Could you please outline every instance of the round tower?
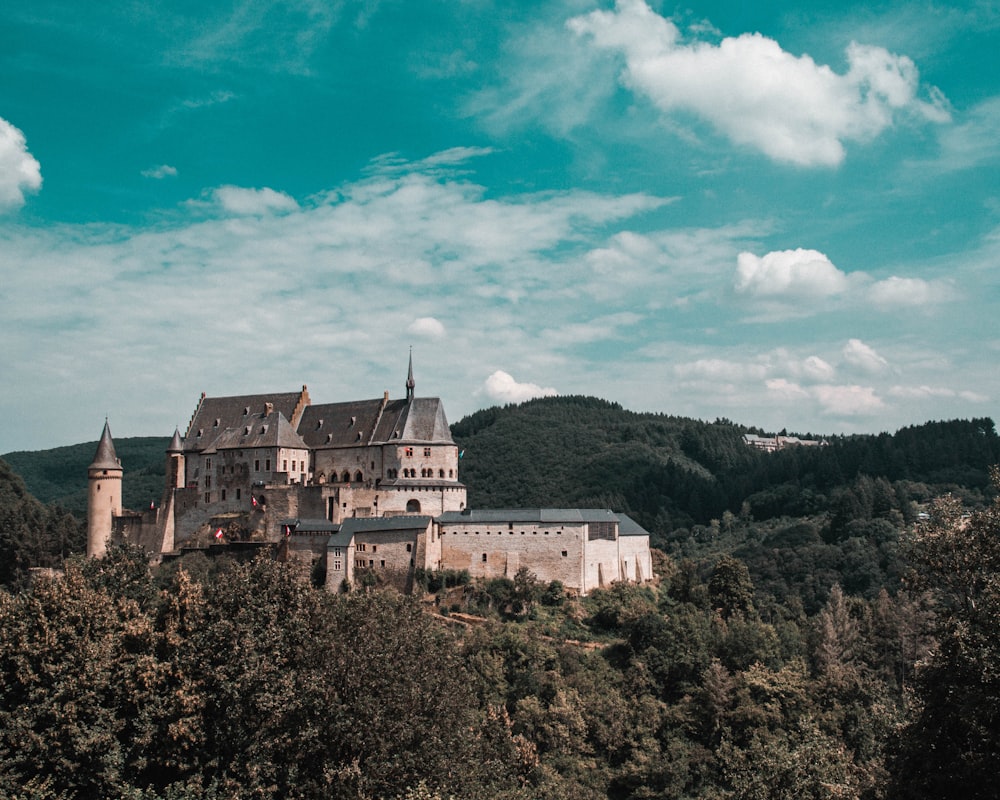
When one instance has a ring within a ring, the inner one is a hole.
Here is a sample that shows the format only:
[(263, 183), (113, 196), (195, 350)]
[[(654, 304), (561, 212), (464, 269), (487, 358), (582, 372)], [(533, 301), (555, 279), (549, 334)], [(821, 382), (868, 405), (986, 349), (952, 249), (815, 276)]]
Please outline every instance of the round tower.
[(166, 451), (167, 455), (166, 474), (168, 491), (179, 488), (183, 488), (185, 484), (185, 459), (182, 440), (176, 427), (175, 431)]
[(122, 477), (123, 471), (115, 451), (107, 419), (93, 461), (88, 468), (88, 510), (87, 557), (102, 558), (112, 535), (113, 518), (121, 513), (122, 503)]

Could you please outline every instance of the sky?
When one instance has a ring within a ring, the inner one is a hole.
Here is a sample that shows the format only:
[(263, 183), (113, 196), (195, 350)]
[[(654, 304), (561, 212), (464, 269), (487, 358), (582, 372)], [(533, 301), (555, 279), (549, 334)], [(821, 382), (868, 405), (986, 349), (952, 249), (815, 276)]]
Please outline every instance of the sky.
[(451, 422), (481, 408), (555, 394), (597, 396), (633, 409), (813, 434), (893, 431), (929, 420), (995, 416), (1000, 395), (1000, 273), (1000, 2), (718, 2), (414, 0), (116, 0), (82, 7), (66, 0), (0, 4), (0, 428), (0, 453), (96, 440), (107, 417), (115, 437), (183, 433), (199, 397), (294, 391), (307, 384), (314, 403), (402, 395), (411, 347), (418, 395), (442, 397)]

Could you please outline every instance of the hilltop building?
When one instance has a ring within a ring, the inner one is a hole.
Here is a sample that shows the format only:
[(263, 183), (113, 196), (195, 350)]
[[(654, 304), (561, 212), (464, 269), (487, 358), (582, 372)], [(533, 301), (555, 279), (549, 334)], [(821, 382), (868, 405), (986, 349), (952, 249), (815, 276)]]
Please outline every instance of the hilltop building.
[(183, 436), (176, 429), (166, 452), (166, 482), (161, 504), (141, 513), (121, 509), (122, 474), (107, 422), (89, 471), (88, 556), (102, 557), (110, 540), (133, 541), (162, 559), (192, 548), (273, 546), (281, 557), (299, 564), (304, 574), (323, 574), (331, 589), (354, 582), (366, 571), (383, 574), (408, 587), (417, 570), (465, 569), (474, 577), (510, 576), (524, 565), (544, 581), (558, 580), (580, 593), (620, 580), (643, 581), (652, 576), (648, 534), (628, 518), (605, 510), (552, 510), (469, 511), (466, 506), (466, 487), (458, 480), (459, 458), (440, 399), (416, 397), (411, 355), (403, 399), (391, 400), (387, 391), (380, 399), (313, 405), (306, 386), (297, 392), (212, 398), (202, 393)]

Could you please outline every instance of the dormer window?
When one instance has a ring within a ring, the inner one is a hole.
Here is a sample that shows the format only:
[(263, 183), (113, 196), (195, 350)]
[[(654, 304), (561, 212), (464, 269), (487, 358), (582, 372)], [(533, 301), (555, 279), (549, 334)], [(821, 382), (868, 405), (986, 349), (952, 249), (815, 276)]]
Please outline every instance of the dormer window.
[(264, 435), (267, 431), (268, 426), (266, 424), (261, 426), (260, 433)]
[(220, 418), (216, 418), (214, 421), (213, 427), (218, 427), (220, 424)]
[(196, 438), (200, 438), (203, 434), (203, 429), (198, 429), (197, 435)]
[(354, 426), (356, 422), (356, 416), (352, 416), (350, 419), (350, 426)]
[(244, 436), (248, 436), (250, 434), (251, 430), (250, 426), (245, 426), (244, 431)]
[(248, 416), (250, 412), (250, 407), (245, 407), (243, 413), (244, 416)]
[(324, 419), (319, 419), (317, 423), (317, 425), (316, 429), (318, 430), (322, 428), (324, 423)]

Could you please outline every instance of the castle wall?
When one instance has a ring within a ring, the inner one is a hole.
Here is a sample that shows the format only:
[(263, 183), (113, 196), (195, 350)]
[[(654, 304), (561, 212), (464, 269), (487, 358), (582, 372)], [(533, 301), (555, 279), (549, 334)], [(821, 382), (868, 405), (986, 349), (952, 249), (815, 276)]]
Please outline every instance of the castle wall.
[(584, 525), (529, 523), (480, 523), (442, 524), (440, 533), (441, 569), (467, 570), (473, 578), (513, 577), (521, 566), (527, 567), (541, 582), (559, 580), (568, 588), (585, 593), (589, 587), (584, 584), (581, 567), (584, 557), (586, 530)]

